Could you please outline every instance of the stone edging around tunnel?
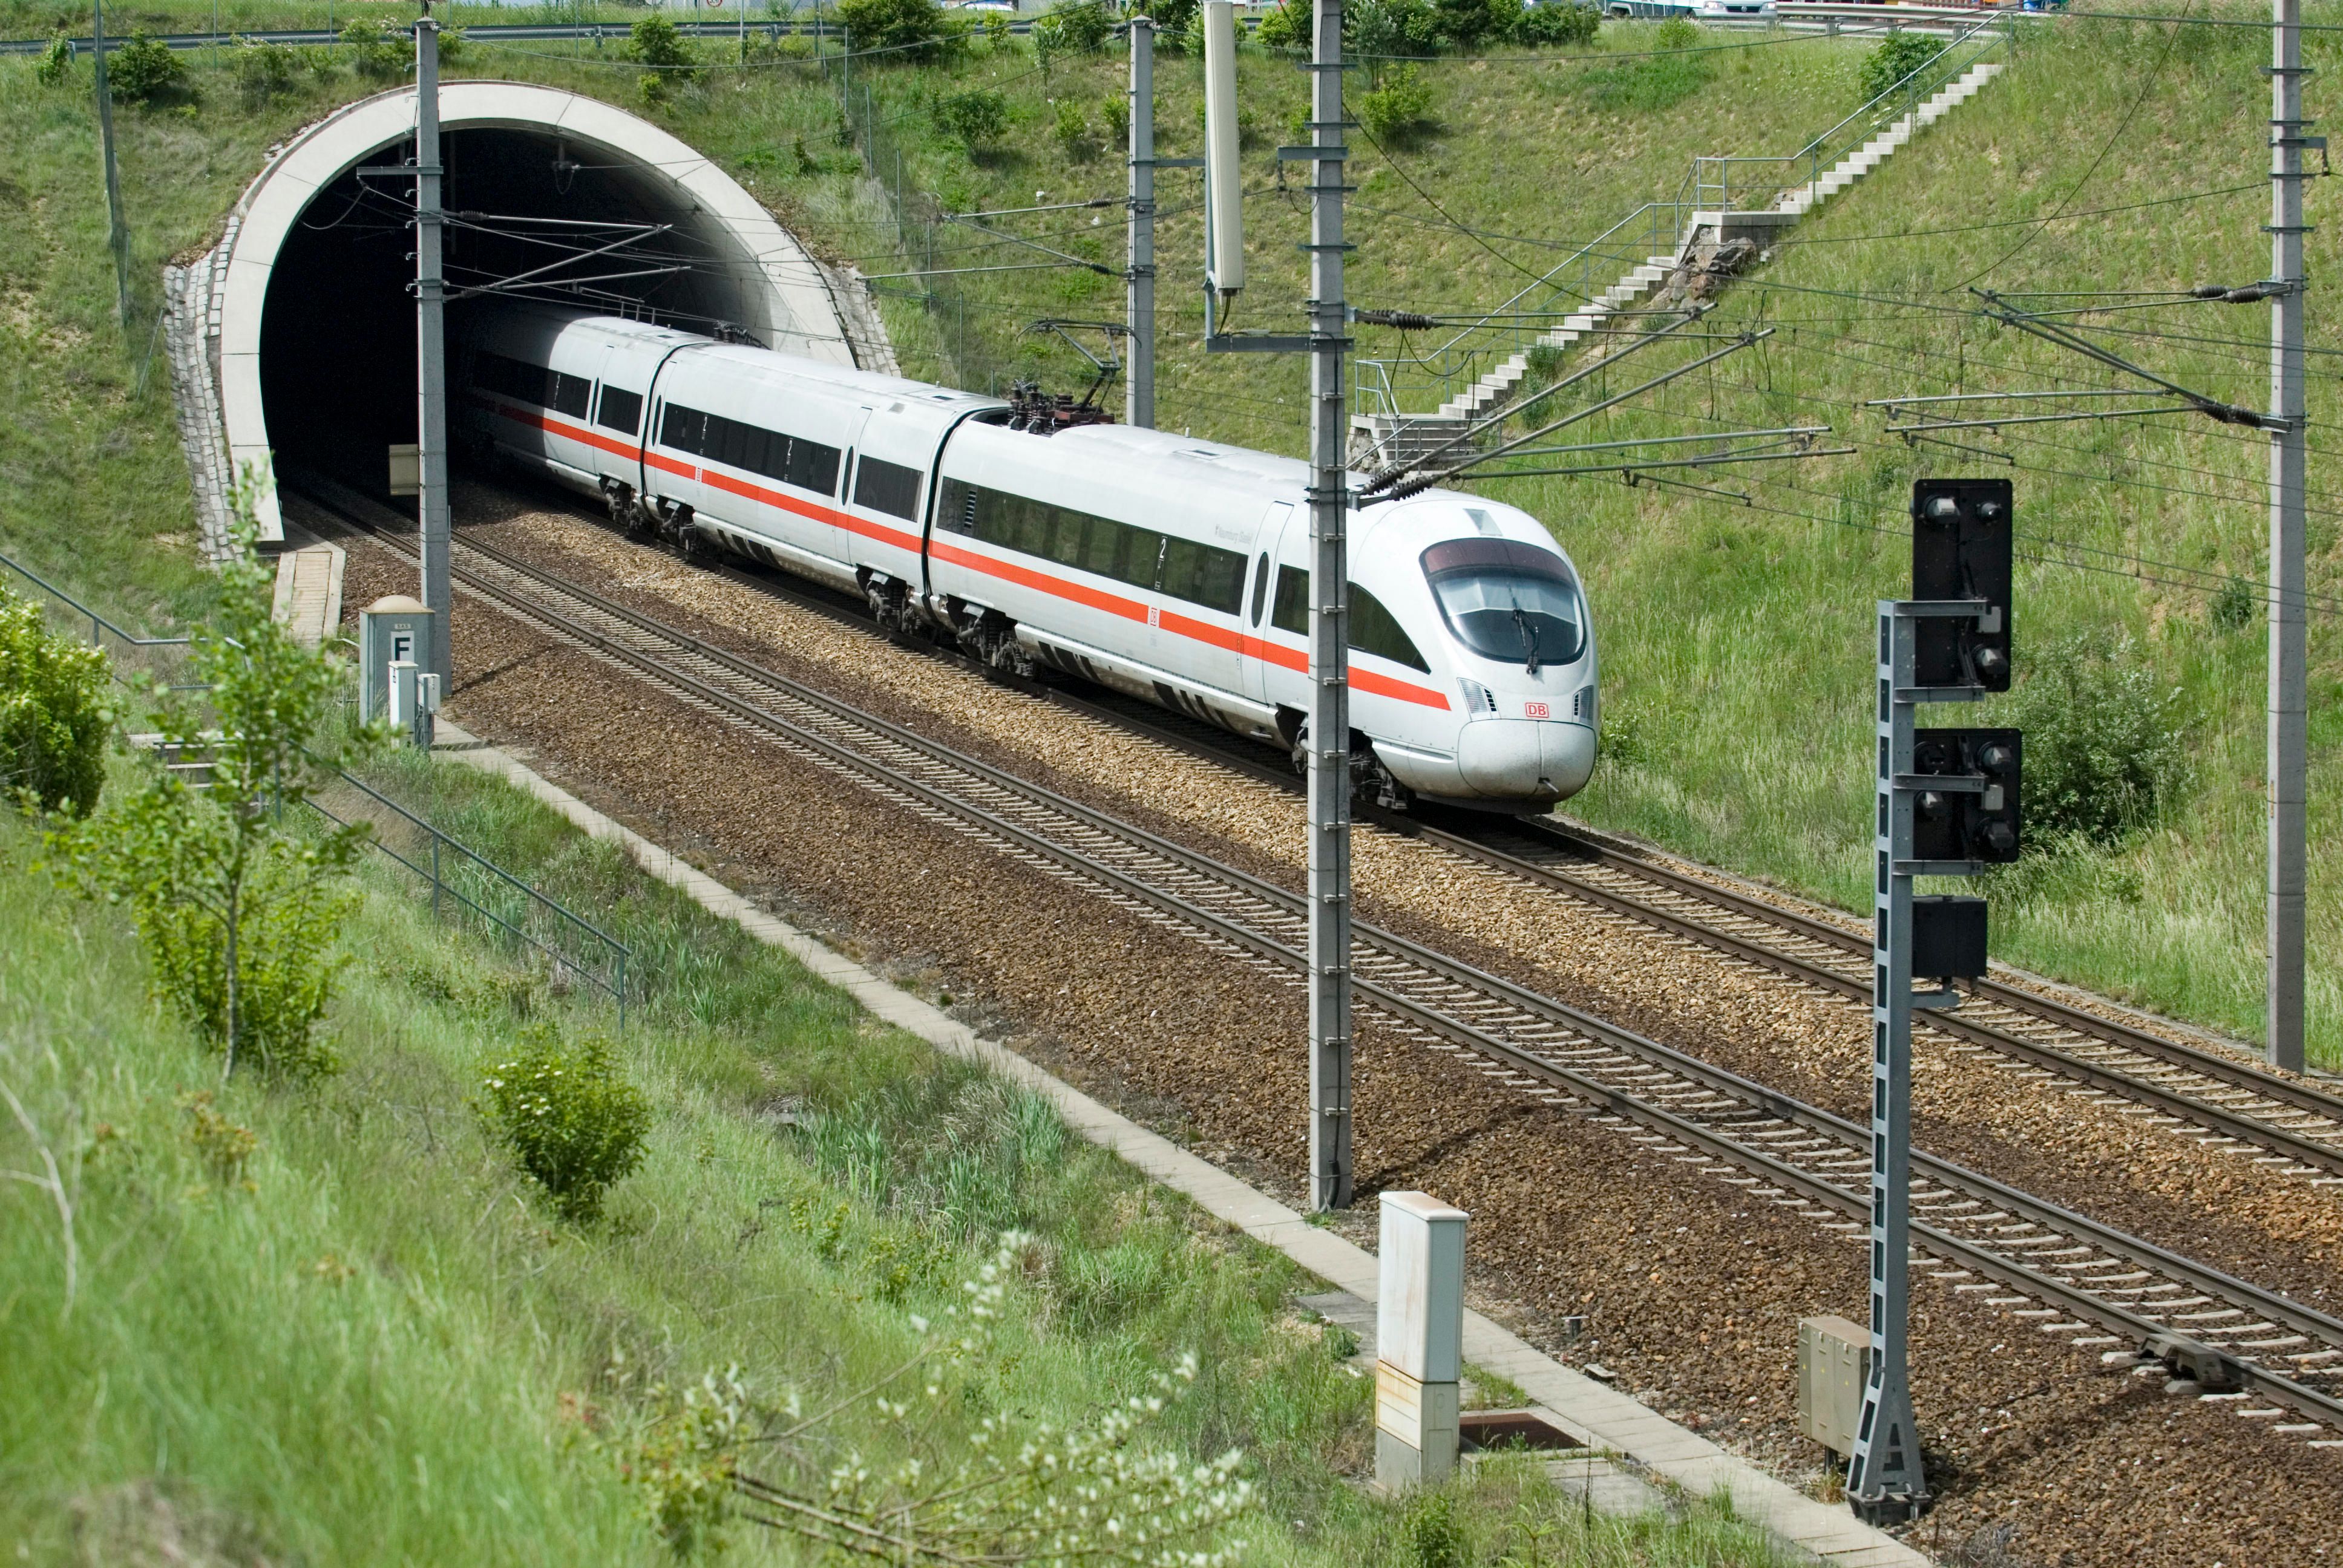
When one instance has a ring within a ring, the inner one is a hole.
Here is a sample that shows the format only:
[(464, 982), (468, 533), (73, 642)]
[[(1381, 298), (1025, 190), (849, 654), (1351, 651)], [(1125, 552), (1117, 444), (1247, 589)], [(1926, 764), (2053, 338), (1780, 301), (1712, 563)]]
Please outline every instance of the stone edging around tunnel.
[[(845, 991), (871, 1014), (952, 1056), (971, 1060), (1049, 1101), (1073, 1130), (1248, 1236), (1285, 1254), (1304, 1270), (1369, 1302), (1379, 1293), (1376, 1256), (1116, 1111), (826, 946), (684, 860), (572, 796), (512, 756), (441, 721), (442, 757), (490, 773), (547, 805), (590, 838), (617, 844), (638, 868), (762, 942), (783, 950), (821, 980)], [(1700, 1496), (1729, 1496), (1737, 1513), (1815, 1560), (1841, 1568), (1931, 1568), (1927, 1555), (1835, 1505), (1815, 1500), (1627, 1395), (1553, 1359), (1483, 1314), (1467, 1311), (1463, 1332), (1466, 1361), (1522, 1386), (1544, 1415), (1590, 1450), (1624, 1454), (1644, 1471)]]
[[(180, 413), (206, 539), (224, 531), (225, 495), (242, 465), (273, 469), (259, 366), (263, 316), (277, 253), (315, 196), (366, 158), (412, 136), (415, 91), (401, 87), (341, 107), (272, 149), (266, 165), (240, 197), (217, 247), (174, 273), (202, 280), (173, 330), (203, 351), (186, 363), (186, 386), (175, 357), (175, 391), (208, 397), (212, 407)], [(855, 273), (825, 267), (745, 189), (709, 158), (661, 127), (598, 98), (535, 84), (466, 80), (442, 84), (440, 104), (443, 133), (484, 128), (537, 130), (591, 147), (662, 178), (738, 247), (733, 276), (765, 308), (765, 319), (740, 323), (774, 346), (833, 362), (892, 373), (895, 355)], [(261, 502), (261, 537), (271, 543), (282, 538), (281, 516), (272, 494)]]

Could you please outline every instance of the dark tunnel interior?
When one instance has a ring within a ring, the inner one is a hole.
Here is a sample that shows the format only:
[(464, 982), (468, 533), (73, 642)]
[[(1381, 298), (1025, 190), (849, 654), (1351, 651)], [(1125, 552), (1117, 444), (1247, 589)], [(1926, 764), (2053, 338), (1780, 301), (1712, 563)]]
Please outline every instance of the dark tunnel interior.
[[(649, 313), (696, 329), (743, 319), (739, 246), (679, 189), (652, 169), (600, 147), (564, 141), (550, 130), (481, 126), (444, 133), (446, 268), (451, 293), (567, 259), (548, 278), (598, 276), (651, 266), (679, 268), (569, 288), (544, 287), (532, 296), (610, 308), (623, 297), (634, 314)], [(311, 467), (374, 491), (383, 487), (388, 445), (415, 441), (417, 384), (411, 179), (361, 176), (355, 168), (319, 191), (286, 239), (274, 266), (263, 318), (259, 370), (270, 439), (280, 472)], [(630, 237), (627, 256), (579, 258), (578, 251), (621, 236), (594, 224), (671, 224), (667, 233)], [(362, 165), (376, 167), (411, 162), (412, 143), (384, 146)], [(458, 297), (448, 309), (451, 338), (464, 309), (478, 307)]]

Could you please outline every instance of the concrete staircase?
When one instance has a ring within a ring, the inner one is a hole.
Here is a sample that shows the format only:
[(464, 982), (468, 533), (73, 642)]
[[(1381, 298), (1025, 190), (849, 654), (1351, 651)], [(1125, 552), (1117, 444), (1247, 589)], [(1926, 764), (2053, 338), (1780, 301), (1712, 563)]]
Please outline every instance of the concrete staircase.
[[(1469, 427), (1511, 400), (1527, 375), (1533, 351), (1542, 347), (1564, 350), (1600, 328), (1607, 318), (1640, 302), (1663, 281), (1684, 267), (1705, 232), (1721, 238), (1735, 214), (1696, 212), (1686, 225), (1674, 252), (1650, 256), (1556, 327), (1540, 335), (1432, 414), (1366, 415), (1353, 417), (1353, 460), (1371, 471), (1394, 466), (1413, 467)], [(1785, 194), (1772, 208), (1739, 216), (1758, 220), (1751, 228), (1775, 229), (1795, 220), (1867, 175), (1917, 133), (1976, 94), (2004, 68), (2001, 62), (1979, 63), (1809, 184)]]

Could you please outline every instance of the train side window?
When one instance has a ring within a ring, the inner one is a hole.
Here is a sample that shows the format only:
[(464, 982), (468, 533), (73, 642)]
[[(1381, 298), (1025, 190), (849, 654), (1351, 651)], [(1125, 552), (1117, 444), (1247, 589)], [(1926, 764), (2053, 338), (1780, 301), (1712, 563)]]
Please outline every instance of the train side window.
[(864, 455), (860, 457), (855, 478), (855, 500), (862, 507), (909, 520), (916, 520), (920, 478), (920, 470)]
[(1242, 555), (1190, 539), (1169, 537), (1164, 544), (1160, 588), (1166, 594), (1229, 615), (1238, 614), (1242, 607), (1242, 581), (1244, 564)]
[(1271, 623), (1277, 628), (1299, 636), (1308, 636), (1309, 582), (1307, 571), (1290, 566), (1280, 566)]
[(659, 443), (674, 449), (696, 455), (704, 455), (706, 429), (709, 417), (700, 411), (679, 405), (666, 404), (662, 407), (659, 435)]
[(1269, 557), (1264, 553), (1260, 557), (1256, 568), (1255, 582), (1250, 618), (1252, 625), (1259, 627), (1262, 617), (1271, 571)]
[(976, 529), (977, 492), (975, 487), (956, 479), (947, 477), (941, 480), (936, 510), (937, 527), (957, 533), (972, 534)]
[[(1394, 616), (1369, 592), (1353, 581), (1349, 588), (1350, 615), (1349, 647), (1428, 673), (1428, 665)], [(1280, 567), (1272, 623), (1279, 629), (1306, 638), (1309, 630), (1309, 575), (1300, 568)]]
[(842, 454), (840, 448), (799, 437), (782, 437), (788, 441), (789, 451), (785, 473), (776, 475), (793, 485), (827, 495), (836, 494)]
[(575, 418), (583, 419), (588, 416), (592, 385), (588, 378), (548, 370), (544, 373), (543, 405), (552, 410)]
[(641, 395), (604, 384), (600, 393), (597, 421), (601, 427), (630, 436), (636, 435), (640, 428), (642, 400)]
[(1428, 665), (1394, 616), (1375, 597), (1354, 582), (1349, 587), (1349, 647), (1428, 673)]

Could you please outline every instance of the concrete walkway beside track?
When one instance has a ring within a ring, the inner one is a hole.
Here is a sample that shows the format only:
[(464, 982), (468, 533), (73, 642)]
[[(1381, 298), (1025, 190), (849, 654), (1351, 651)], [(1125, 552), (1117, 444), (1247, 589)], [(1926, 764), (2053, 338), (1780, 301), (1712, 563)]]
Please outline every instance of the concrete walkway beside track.
[[(1376, 1256), (1104, 1105), (776, 917), (675, 855), (580, 801), (514, 758), (442, 720), (438, 746), (450, 759), (498, 776), (551, 808), (591, 838), (616, 843), (649, 875), (685, 893), (711, 914), (734, 921), (758, 940), (785, 950), (820, 979), (848, 992), (870, 1013), (957, 1057), (970, 1060), (1049, 1100), (1074, 1130), (1214, 1215), (1345, 1292), (1372, 1302), (1379, 1293)], [(1545, 1417), (1589, 1449), (1623, 1454), (1651, 1473), (1698, 1496), (1729, 1494), (1737, 1513), (1834, 1568), (1926, 1568), (1931, 1558), (1855, 1518), (1845, 1508), (1813, 1499), (1614, 1389), (1554, 1361), (1485, 1316), (1467, 1311), (1463, 1332), (1465, 1360), (1519, 1385)]]

